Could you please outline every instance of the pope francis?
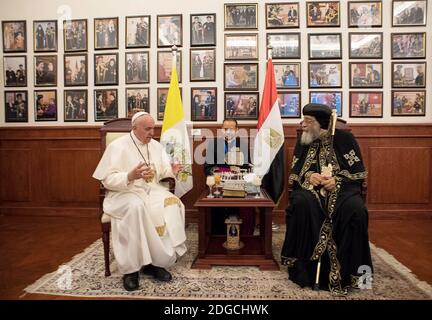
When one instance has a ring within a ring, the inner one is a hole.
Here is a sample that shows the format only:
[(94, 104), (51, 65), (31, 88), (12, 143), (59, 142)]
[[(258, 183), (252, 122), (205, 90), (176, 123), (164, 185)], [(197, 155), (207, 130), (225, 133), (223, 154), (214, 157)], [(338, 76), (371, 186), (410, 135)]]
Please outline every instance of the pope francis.
[(93, 175), (95, 179), (100, 180), (107, 190), (103, 205), (103, 211), (111, 217), (113, 251), (119, 270), (123, 275), (123, 284), (126, 290), (131, 291), (139, 289), (139, 271), (162, 281), (170, 281), (172, 276), (165, 268), (171, 267), (176, 262), (177, 256), (181, 256), (186, 252), (185, 215), (184, 206), (180, 200), (159, 183), (163, 179), (169, 177), (174, 178), (180, 169), (180, 165), (170, 164), (169, 158), (161, 144), (153, 139), (155, 121), (147, 112), (137, 112), (132, 119), (132, 131), (115, 140), (108, 145)]

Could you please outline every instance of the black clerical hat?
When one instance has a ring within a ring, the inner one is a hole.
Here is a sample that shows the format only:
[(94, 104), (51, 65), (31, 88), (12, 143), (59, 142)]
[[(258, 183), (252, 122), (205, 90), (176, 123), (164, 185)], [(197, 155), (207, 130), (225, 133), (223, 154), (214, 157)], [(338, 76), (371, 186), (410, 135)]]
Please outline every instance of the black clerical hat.
[(305, 105), (303, 109), (303, 115), (314, 116), (319, 123), (321, 128), (323, 129), (327, 129), (329, 125), (331, 115), (332, 111), (331, 108), (326, 105), (317, 103), (310, 103), (306, 105)]

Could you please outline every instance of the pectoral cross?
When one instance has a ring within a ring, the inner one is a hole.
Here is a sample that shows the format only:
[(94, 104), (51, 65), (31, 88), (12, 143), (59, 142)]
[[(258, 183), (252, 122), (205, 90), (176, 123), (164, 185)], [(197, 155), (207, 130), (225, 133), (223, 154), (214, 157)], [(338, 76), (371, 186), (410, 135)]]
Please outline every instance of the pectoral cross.
[[(331, 163), (327, 165), (329, 166), (323, 166), (321, 169), (321, 175), (328, 178), (332, 177), (332, 168), (333, 170)], [(320, 190), (320, 194), (324, 197), (328, 196), (327, 195), (327, 192), (323, 186)]]

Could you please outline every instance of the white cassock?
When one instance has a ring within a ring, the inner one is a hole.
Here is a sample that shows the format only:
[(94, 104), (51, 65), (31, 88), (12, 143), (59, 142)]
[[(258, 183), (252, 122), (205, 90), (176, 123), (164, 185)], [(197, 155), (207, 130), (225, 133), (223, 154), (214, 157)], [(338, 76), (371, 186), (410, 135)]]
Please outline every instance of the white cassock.
[[(135, 272), (145, 265), (150, 264), (165, 268), (172, 266), (178, 257), (186, 253), (185, 212), (184, 206), (180, 200), (163, 186), (158, 183), (161, 179), (174, 176), (168, 156), (160, 143), (152, 139), (148, 144), (148, 151), (150, 159), (148, 159), (147, 146), (139, 141), (137, 137), (132, 132), (114, 140), (108, 145), (93, 175), (94, 179), (99, 179), (107, 190), (103, 205), (104, 213), (111, 217), (113, 251), (118, 265), (119, 271), (123, 274)], [(155, 178), (149, 183), (140, 178), (128, 183), (127, 173), (143, 161), (143, 155), (147, 162), (152, 164), (153, 170), (155, 170)], [(132, 141), (131, 134), (136, 144)], [(142, 154), (138, 151), (137, 146)]]

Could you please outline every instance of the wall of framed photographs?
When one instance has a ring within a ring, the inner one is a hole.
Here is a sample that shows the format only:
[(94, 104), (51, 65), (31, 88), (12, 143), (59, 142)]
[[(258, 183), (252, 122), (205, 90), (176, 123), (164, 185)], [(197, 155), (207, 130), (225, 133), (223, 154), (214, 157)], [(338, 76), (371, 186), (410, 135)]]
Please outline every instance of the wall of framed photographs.
[(36, 6), (22, 0), (4, 3), (0, 16), (2, 24), (0, 122), (2, 126), (20, 126), (27, 124), (38, 126), (94, 125), (113, 118), (129, 116), (137, 109), (147, 110), (161, 122), (170, 77), (171, 45), (176, 44), (179, 49), (177, 64), (184, 109), (187, 119), (197, 123), (220, 122), (226, 117), (234, 117), (245, 123), (256, 123), (265, 75), (267, 45), (271, 45), (283, 121), (287, 123), (298, 123), (300, 115), (300, 107), (311, 101), (327, 103), (336, 108), (340, 116), (352, 123), (432, 123), (431, 96), (432, 80), (432, 38), (432, 8), (424, 1), (385, 0), (381, 1), (232, 1), (228, 2), (191, 0), (186, 2), (167, 0), (158, 2), (126, 1), (120, 5), (116, 0), (94, 1), (86, 3), (59, 4), (57, 0), (40, 0)]

